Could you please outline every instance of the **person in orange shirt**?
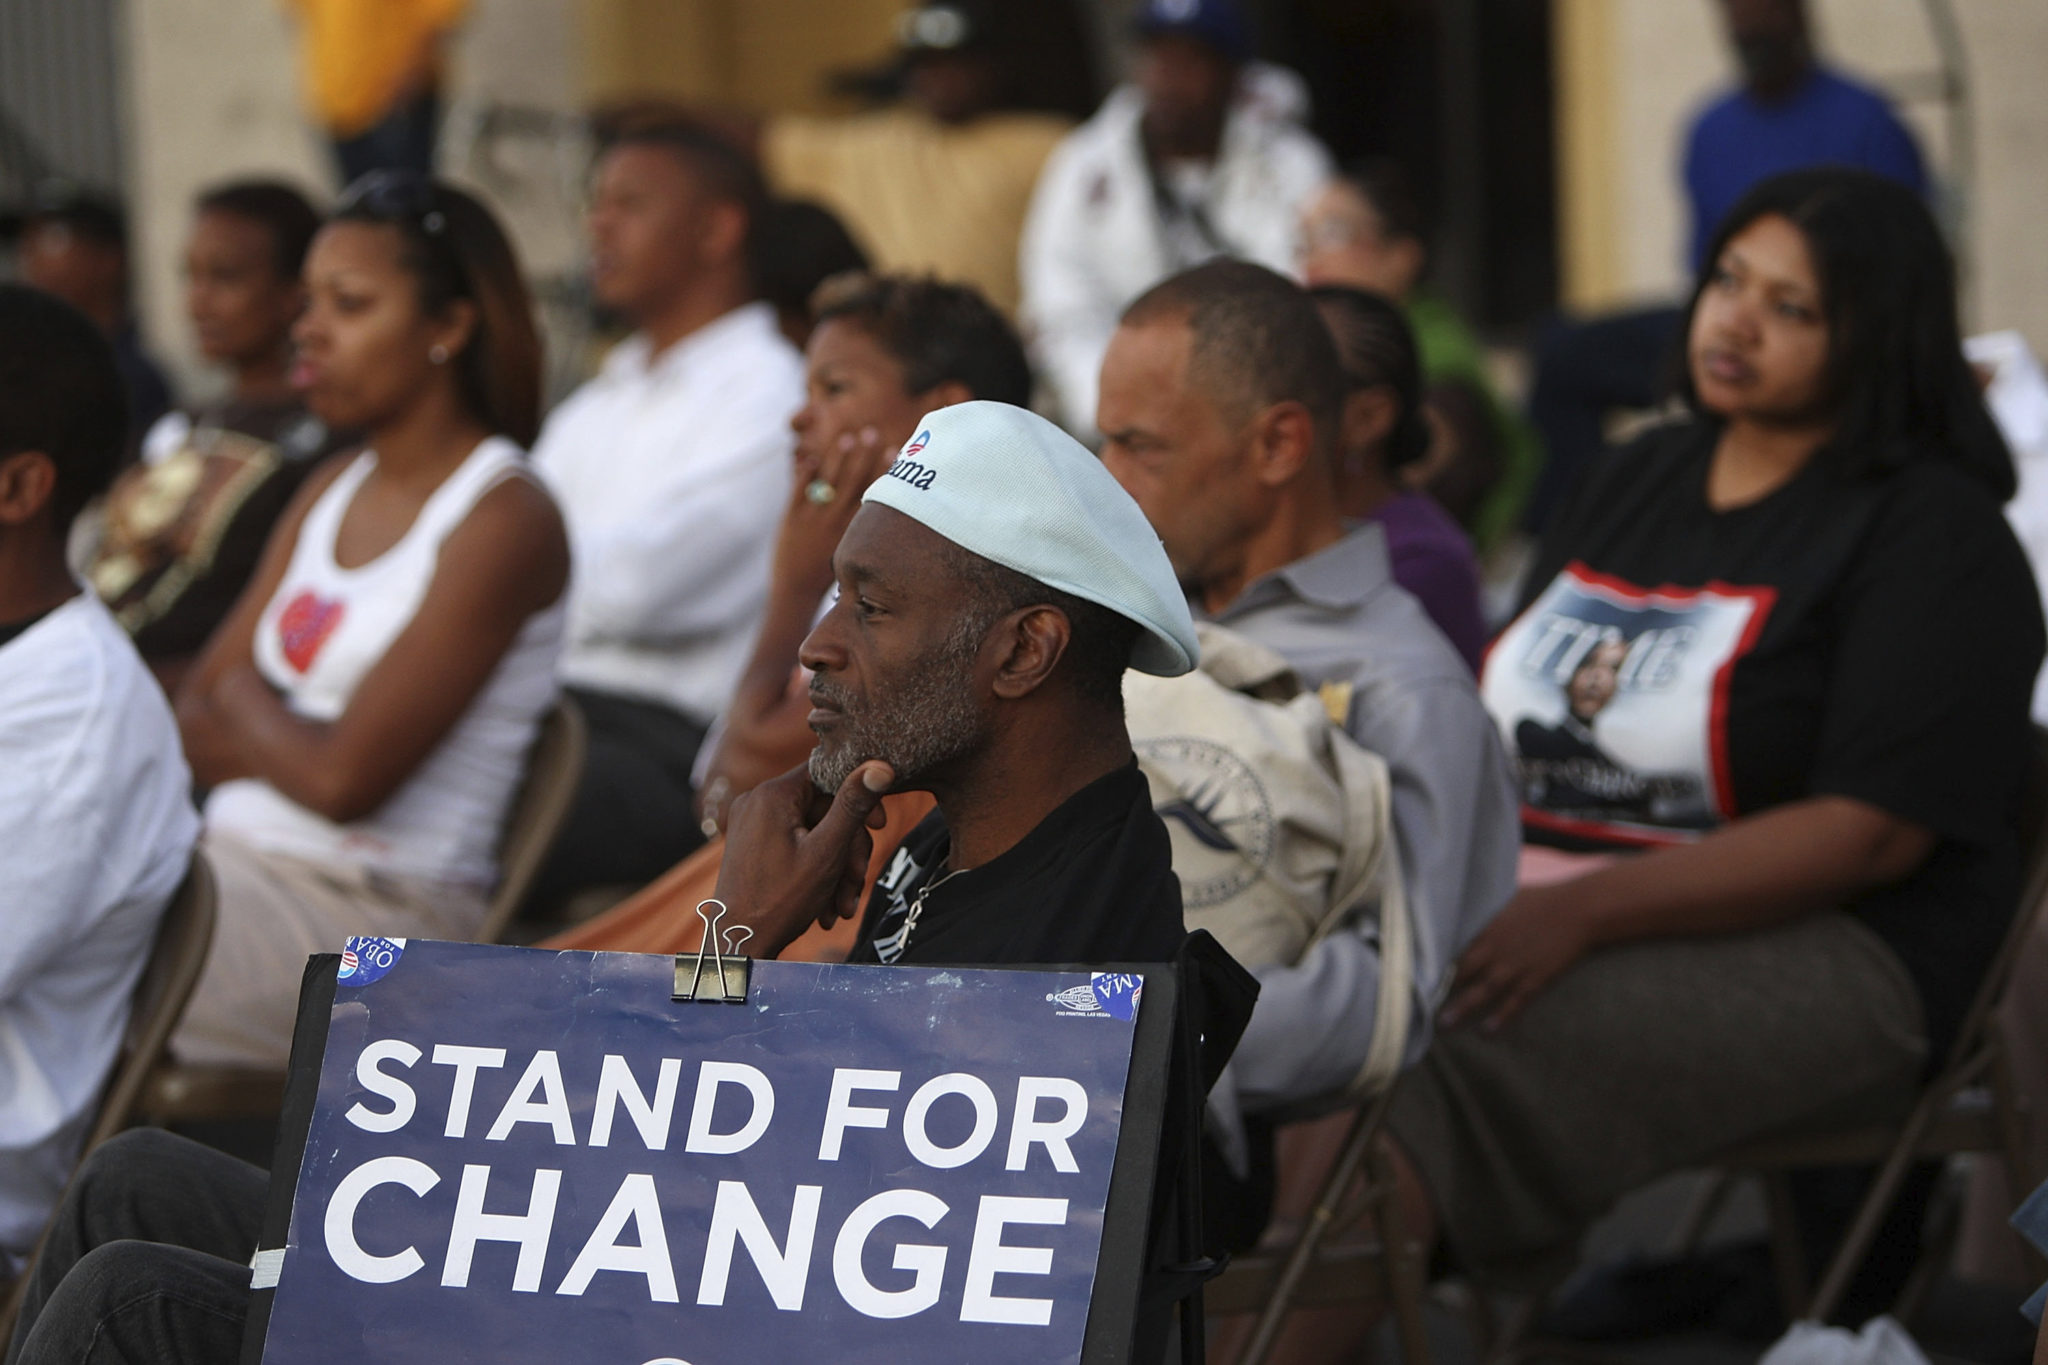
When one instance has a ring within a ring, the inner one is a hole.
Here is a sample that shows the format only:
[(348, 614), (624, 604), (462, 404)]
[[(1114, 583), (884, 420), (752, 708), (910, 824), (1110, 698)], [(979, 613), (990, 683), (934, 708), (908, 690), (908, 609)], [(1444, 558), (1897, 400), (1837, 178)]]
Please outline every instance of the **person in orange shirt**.
[(438, 122), (442, 48), (447, 35), (460, 24), (469, 0), (282, 0), (299, 17), (302, 83), (310, 112), (329, 139), (344, 185), (377, 169), (409, 170), (423, 175), (432, 173)]

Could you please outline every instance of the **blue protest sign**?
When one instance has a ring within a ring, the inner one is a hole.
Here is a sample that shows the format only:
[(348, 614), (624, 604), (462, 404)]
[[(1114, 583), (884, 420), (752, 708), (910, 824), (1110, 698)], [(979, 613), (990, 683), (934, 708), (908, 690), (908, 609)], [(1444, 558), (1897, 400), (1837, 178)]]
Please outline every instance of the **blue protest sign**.
[(827, 1349), (835, 1362), (1080, 1360), (1145, 981), (1132, 973), (886, 968), (758, 962), (745, 1004), (673, 1003), (674, 965), (667, 957), (356, 939), (337, 978), (319, 1078), (261, 1357), (267, 1365), (576, 1360), (591, 1365), (694, 1365), (793, 1360)]

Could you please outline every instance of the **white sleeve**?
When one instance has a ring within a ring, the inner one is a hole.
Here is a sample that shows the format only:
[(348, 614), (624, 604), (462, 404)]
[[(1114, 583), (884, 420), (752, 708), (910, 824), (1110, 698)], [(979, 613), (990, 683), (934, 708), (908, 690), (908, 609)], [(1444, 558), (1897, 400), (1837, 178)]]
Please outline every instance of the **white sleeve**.
[[(14, 1001), (29, 982), (91, 926), (81, 923), (80, 907), (86, 906), (97, 881), (104, 847), (103, 832), (88, 812), (80, 812), (68, 803), (50, 803), (41, 783), (9, 781), (0, 785), (0, 874), (8, 887), (7, 932), (0, 935), (0, 1006)], [(66, 816), (80, 816), (88, 821), (83, 829)]]
[(1254, 259), (1291, 278), (1299, 278), (1299, 221), (1309, 201), (1330, 180), (1334, 172), (1330, 156), (1320, 141), (1304, 129), (1289, 127), (1271, 143), (1263, 169), (1261, 197), (1265, 202), (1257, 206), (1255, 224), (1245, 243)]
[(177, 451), (191, 433), (193, 424), (189, 416), (181, 411), (173, 410), (160, 417), (152, 424), (143, 437), (139, 449), (141, 460), (146, 465), (155, 467)]
[(1089, 163), (1087, 146), (1071, 136), (1051, 153), (1036, 187), (1020, 241), (1021, 314), (1040, 370), (1057, 392), (1063, 424), (1078, 434), (1094, 434), (1098, 372), (1122, 304), (1104, 284), (1096, 267), (1096, 254), (1106, 245), (1093, 238), (1085, 191), (1091, 175), (1107, 173)]
[(1287, 143), (1288, 148), (1286, 176), (1297, 212), (1305, 206), (1307, 200), (1324, 186), (1335, 174), (1334, 163), (1326, 147), (1313, 133), (1300, 128)]
[[(107, 649), (133, 650), (123, 638), (80, 641), (76, 620), (48, 624), (68, 632), (51, 647), (9, 661), (17, 667), (0, 678), (0, 886), (5, 888), (6, 933), (0, 933), (0, 1006), (14, 1001), (43, 970), (99, 931), (110, 906), (156, 875), (167, 898), (199, 829), (188, 801), (190, 778), (177, 747), (170, 714), (137, 659), (108, 659)], [(150, 689), (143, 714), (128, 709), (137, 688)], [(119, 635), (109, 619), (102, 635)], [(76, 602), (58, 611), (77, 612)]]
[[(1403, 1064), (1418, 1058), (1428, 1045), (1438, 996), (1458, 953), (1512, 894), (1519, 827), (1496, 731), (1469, 684), (1424, 682), (1401, 689), (1383, 688), (1355, 699), (1350, 729), (1361, 744), (1386, 758), (1392, 774), (1393, 823), (1403, 863), (1415, 933), (1414, 1001)], [(1311, 949), (1298, 963), (1257, 969), (1261, 995), (1232, 1063), (1243, 1104), (1253, 1112), (1339, 1094), (1360, 1073), (1371, 1045), (1379, 984), (1378, 930), (1373, 917), (1361, 916)]]

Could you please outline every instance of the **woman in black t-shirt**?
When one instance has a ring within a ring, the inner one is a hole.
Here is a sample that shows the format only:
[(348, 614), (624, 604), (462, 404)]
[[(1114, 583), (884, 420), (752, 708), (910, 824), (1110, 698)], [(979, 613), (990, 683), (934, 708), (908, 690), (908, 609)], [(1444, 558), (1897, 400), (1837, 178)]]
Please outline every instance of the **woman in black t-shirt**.
[[(1612, 457), (1558, 521), (1532, 571), (1523, 611), (1492, 649), (1482, 686), (1523, 773), (1528, 839), (1568, 850), (1648, 850), (1569, 882), (1526, 889), (1467, 953), (1453, 1011), (1501, 1016), (1591, 947), (1638, 937), (1761, 927), (1815, 909), (1848, 907), (1897, 953), (1919, 988), (1934, 1042), (1945, 1042), (1997, 943), (2017, 895), (2015, 807), (2027, 752), (2027, 696), (2042, 653), (2042, 616), (2023, 556), (1999, 513), (2015, 475), (1959, 350), (1951, 268), (1931, 218), (1912, 194), (1875, 178), (1830, 169), (1781, 177), (1760, 188), (1724, 226), (1692, 303), (1686, 395), (1693, 412)], [(1531, 750), (1531, 738), (1571, 727), (1640, 787), (1670, 793), (1664, 801), (1605, 802), (1557, 776), (1577, 761)], [(1596, 715), (1582, 718), (1569, 693), (1585, 660), (1613, 659), (1612, 688)]]
[(1759, 185), (1723, 223), (1692, 301), (1685, 394), (1691, 412), (1610, 458), (1563, 513), (1532, 569), (1523, 610), (1489, 651), (1481, 690), (1522, 773), (1527, 839), (1590, 857), (1577, 877), (1524, 887), (1462, 955), (1438, 1047), (1397, 1100), (1392, 1126), (1451, 1242), (1483, 1260), (1547, 1247), (1636, 1184), (1758, 1134), (1895, 1108), (1948, 1043), (2012, 916), (2019, 885), (2017, 807), (2029, 753), (2029, 693), (2044, 650), (2041, 609), (2025, 559), (1999, 511), (2015, 476), (1959, 348), (1953, 268), (1930, 214), (1910, 191), (1859, 172), (1817, 169)]

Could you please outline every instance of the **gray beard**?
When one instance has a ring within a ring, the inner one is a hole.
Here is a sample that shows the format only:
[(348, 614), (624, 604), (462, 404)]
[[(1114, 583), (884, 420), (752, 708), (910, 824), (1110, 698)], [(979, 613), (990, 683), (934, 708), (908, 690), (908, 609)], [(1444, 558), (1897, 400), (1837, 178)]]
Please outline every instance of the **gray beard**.
[(830, 747), (821, 739), (810, 756), (807, 769), (816, 788), (834, 795), (861, 764), (878, 758), (889, 763), (895, 775), (893, 786), (899, 791), (938, 766), (971, 751), (983, 741), (984, 722), (971, 687), (971, 666), (990, 623), (971, 619), (911, 672), (911, 680), (879, 707), (861, 712), (850, 708), (851, 699), (827, 678), (813, 679), (812, 688), (819, 697), (842, 708), (841, 726)]

